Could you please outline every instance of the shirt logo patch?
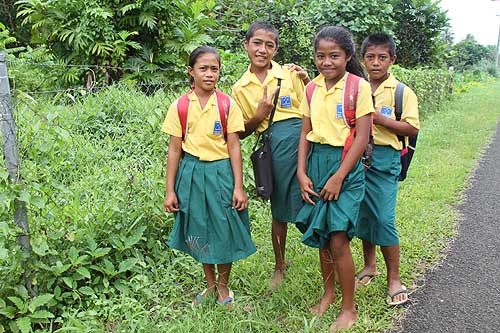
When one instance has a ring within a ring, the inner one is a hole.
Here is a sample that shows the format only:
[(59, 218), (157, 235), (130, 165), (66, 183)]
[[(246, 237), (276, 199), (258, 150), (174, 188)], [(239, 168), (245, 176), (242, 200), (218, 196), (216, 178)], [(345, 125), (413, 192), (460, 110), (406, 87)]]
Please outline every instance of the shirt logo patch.
[(214, 124), (213, 134), (219, 135), (217, 134), (222, 134), (222, 126), (220, 121), (215, 121)]
[(382, 115), (388, 118), (390, 118), (392, 114), (392, 109), (391, 107), (383, 106), (380, 111)]
[(339, 119), (343, 119), (343, 105), (340, 103), (336, 105), (336, 118)]
[(280, 99), (280, 104), (282, 108), (291, 108), (291, 97), (289, 96), (281, 96)]

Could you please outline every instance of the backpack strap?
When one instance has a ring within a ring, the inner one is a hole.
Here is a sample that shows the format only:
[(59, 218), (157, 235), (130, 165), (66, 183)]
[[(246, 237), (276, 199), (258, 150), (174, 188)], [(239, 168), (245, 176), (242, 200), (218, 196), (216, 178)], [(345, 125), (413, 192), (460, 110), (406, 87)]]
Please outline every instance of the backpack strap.
[(188, 124), (187, 119), (188, 116), (189, 102), (190, 104), (189, 95), (193, 92), (191, 91), (181, 96), (177, 101), (177, 110), (182, 130), (182, 141), (184, 141), (187, 133), (187, 128)]
[[(227, 119), (229, 114), (230, 106), (230, 97), (222, 92), (216, 89), (215, 91), (215, 95), (217, 107), (218, 110), (224, 137), (225, 140), (227, 140)], [(191, 91), (180, 97), (177, 101), (177, 109), (181, 125), (182, 131), (182, 139), (184, 142), (187, 134), (188, 126), (188, 122), (187, 120), (188, 116), (189, 102), (190, 104), (189, 95), (193, 92)]]
[(227, 142), (227, 119), (229, 114), (230, 106), (230, 97), (219, 90), (215, 88), (215, 91), (217, 106), (221, 123), (223, 131), (224, 138)]
[(306, 91), (306, 96), (308, 103), (310, 109), (311, 107), (311, 105), (312, 97), (317, 87), (316, 83), (315, 83), (312, 81), (307, 84), (305, 89)]
[(357, 98), (359, 91), (359, 86), (361, 78), (355, 75), (348, 72), (344, 86), (343, 93), (343, 98), (342, 111), (345, 124), (350, 130), (350, 133), (345, 142), (344, 147), (342, 154), (341, 160), (342, 162), (346, 155), (352, 144), (353, 139), (355, 135), (356, 110), (357, 102)]
[(399, 82), (396, 87), (395, 94), (395, 112), (396, 120), (400, 122), (402, 114), (403, 108), (403, 95), (405, 87), (406, 87), (404, 83), (400, 82)]
[[(403, 108), (403, 96), (405, 87), (406, 87), (404, 83), (400, 82), (399, 81), (396, 87), (394, 96), (395, 102), (395, 117), (397, 121), (400, 121), (402, 116)], [(398, 134), (398, 138), (400, 142), (401, 141), (403, 145), (402, 154), (406, 154), (407, 150), (405, 137), (403, 136), (399, 136)]]

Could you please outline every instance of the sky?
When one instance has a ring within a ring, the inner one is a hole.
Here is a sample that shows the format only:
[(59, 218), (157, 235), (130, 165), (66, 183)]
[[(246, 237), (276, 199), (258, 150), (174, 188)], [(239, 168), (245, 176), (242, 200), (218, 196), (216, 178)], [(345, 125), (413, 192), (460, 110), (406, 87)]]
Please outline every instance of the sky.
[(497, 40), (499, 33), (500, 16), (495, 16), (500, 13), (500, 0), (495, 1), (489, 0), (441, 0), (440, 6), (444, 9), (448, 11), (448, 16), (450, 19), (451, 28), (454, 33), (454, 43), (464, 40), (467, 34), (472, 34), (478, 43), (485, 45), (497, 45)]

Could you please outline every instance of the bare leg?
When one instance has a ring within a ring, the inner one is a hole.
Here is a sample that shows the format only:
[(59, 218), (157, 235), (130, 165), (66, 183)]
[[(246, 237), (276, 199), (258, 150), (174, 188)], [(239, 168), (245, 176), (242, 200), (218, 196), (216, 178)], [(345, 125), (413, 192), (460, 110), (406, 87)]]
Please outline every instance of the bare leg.
[(357, 286), (361, 285), (365, 285), (369, 283), (373, 276), (379, 275), (376, 268), (376, 246), (368, 241), (362, 240), (363, 251), (364, 259), (364, 266), (360, 273), (357, 275), (359, 279), (357, 285)]
[(207, 285), (207, 293), (211, 293), (215, 292), (216, 288), (216, 282), (215, 265), (211, 264), (203, 264), (203, 268)]
[[(387, 280), (389, 291), (391, 294), (396, 292), (402, 289), (402, 284), (401, 284), (399, 268), (400, 252), (400, 248), (398, 244), (393, 246), (382, 246), (381, 248), (385, 261), (387, 268)], [(397, 302), (402, 301), (407, 299), (407, 294), (400, 294), (395, 296), (393, 301)]]
[(275, 291), (283, 281), (286, 269), (285, 256), (285, 250), (287, 231), (287, 224), (283, 222), (273, 219), (272, 222), (272, 242), (275, 258), (275, 264), (274, 273), (270, 283), (270, 287), (272, 291)]
[(330, 247), (333, 254), (337, 272), (338, 270), (341, 289), (342, 299), (341, 311), (335, 322), (330, 327), (330, 331), (337, 331), (351, 328), (357, 320), (357, 313), (354, 301), (354, 263), (350, 249), (348, 237), (346, 232), (334, 232), (330, 239)]
[(311, 313), (318, 316), (323, 316), (328, 309), (330, 304), (334, 303), (336, 298), (335, 289), (335, 266), (332, 254), (330, 250), (329, 245), (319, 250), (320, 264), (323, 281), (324, 289), (324, 294), (318, 304), (311, 308)]
[(217, 286), (218, 296), (218, 300), (222, 302), (223, 301), (228, 297), (229, 297), (229, 293), (228, 282), (232, 266), (232, 263), (229, 263), (225, 264), (219, 264), (217, 265), (218, 269), (218, 279)]

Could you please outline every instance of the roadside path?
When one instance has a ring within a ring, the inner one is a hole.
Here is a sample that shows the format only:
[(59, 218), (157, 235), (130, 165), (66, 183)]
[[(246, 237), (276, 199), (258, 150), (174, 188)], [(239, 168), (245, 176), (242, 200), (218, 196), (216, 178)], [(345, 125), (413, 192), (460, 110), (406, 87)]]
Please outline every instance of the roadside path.
[(493, 139), (472, 176), (470, 188), (466, 190), (463, 203), (457, 207), (463, 217), (458, 226), (458, 233), (445, 260), (436, 268), (425, 274), (425, 285), (410, 295), (411, 304), (405, 318), (401, 323), (401, 332), (500, 332), (500, 123)]

